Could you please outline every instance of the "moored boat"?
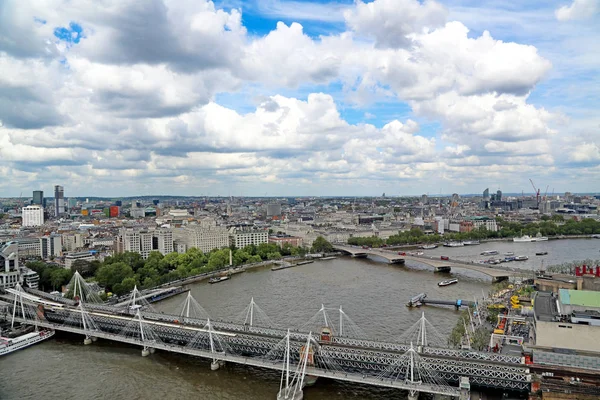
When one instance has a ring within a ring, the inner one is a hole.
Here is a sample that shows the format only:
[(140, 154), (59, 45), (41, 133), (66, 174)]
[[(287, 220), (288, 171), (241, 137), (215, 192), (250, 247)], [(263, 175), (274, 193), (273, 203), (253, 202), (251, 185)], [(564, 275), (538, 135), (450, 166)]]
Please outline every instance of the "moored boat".
[(479, 245), (480, 243), (480, 241), (476, 240), (472, 240), (474, 241), (465, 241), (462, 243), (466, 246), (473, 245)]
[(507, 252), (503, 254), (506, 256), (513, 256), (516, 254), (513, 252)]
[(453, 278), (451, 279), (445, 280), (438, 283), (438, 286), (443, 287), (443, 286), (447, 286), (453, 284), (458, 283), (458, 279), (457, 278)]
[(515, 258), (514, 256), (514, 261), (524, 261), (528, 260), (528, 257), (526, 256), (516, 256)]
[(442, 245), (445, 247), (460, 247), (464, 246), (464, 243), (462, 242), (447, 242)]
[(421, 249), (427, 250), (434, 249), (438, 247), (436, 244), (428, 244), (430, 245), (425, 245), (421, 246)]
[(44, 340), (48, 339), (53, 336), (55, 332), (52, 330), (43, 329), (41, 330), (23, 334), (13, 338), (3, 337), (0, 336), (0, 356), (5, 355), (37, 343)]
[(209, 278), (209, 283), (212, 284), (217, 283), (230, 279), (230, 276), (226, 275), (228, 276), (214, 277), (210, 279)]
[(496, 255), (500, 253), (496, 250), (487, 250), (489, 251), (485, 251), (479, 254), (484, 256), (491, 255)]
[(524, 236), (518, 237), (513, 238), (513, 242), (532, 242), (533, 240), (530, 236), (526, 235), (522, 235)]
[(536, 256), (541, 256), (546, 255), (549, 253), (545, 251), (541, 251), (543, 252), (536, 252)]

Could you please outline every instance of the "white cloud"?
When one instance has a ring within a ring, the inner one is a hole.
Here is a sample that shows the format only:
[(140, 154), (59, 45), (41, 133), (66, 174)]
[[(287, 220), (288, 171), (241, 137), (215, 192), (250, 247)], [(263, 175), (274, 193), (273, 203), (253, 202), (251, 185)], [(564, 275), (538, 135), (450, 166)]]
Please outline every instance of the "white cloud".
[(600, 164), (600, 146), (595, 143), (583, 143), (576, 146), (569, 154), (571, 161), (578, 163), (595, 163)]
[(592, 17), (598, 12), (599, 8), (598, 0), (575, 0), (569, 5), (563, 6), (555, 10), (555, 16), (557, 20), (561, 21), (578, 20), (583, 19), (587, 19)]
[(415, 0), (377, 0), (368, 3), (358, 0), (355, 9), (346, 10), (344, 14), (348, 25), (356, 32), (375, 39), (378, 47), (389, 47), (394, 48), (407, 47), (412, 44), (412, 34), (420, 33), (425, 30), (441, 26), (446, 22), (447, 10), (439, 3), (433, 0), (427, 0), (422, 3)]

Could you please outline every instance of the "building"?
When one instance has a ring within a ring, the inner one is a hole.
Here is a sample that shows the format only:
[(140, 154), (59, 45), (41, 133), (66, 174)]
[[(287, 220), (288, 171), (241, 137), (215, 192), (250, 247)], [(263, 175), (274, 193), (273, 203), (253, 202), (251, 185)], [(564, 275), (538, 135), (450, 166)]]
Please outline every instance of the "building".
[(79, 252), (67, 254), (65, 257), (65, 268), (70, 269), (75, 262), (79, 260), (84, 261), (88, 261), (86, 262), (92, 261), (96, 258), (95, 257), (91, 252), (87, 251), (83, 252)]
[(161, 228), (154, 231), (127, 229), (123, 228), (120, 232), (115, 242), (115, 249), (116, 253), (131, 252), (139, 253), (146, 260), (152, 251), (158, 251), (164, 255), (173, 252), (173, 235), (171, 229)]
[(171, 229), (162, 228), (155, 230), (153, 237), (153, 249), (155, 249), (164, 255), (174, 252), (173, 233)]
[(284, 244), (288, 244), (295, 247), (299, 247), (303, 245), (303, 240), (301, 237), (285, 235), (276, 235), (278, 236), (273, 236), (269, 237), (269, 243), (275, 243), (281, 248)]
[[(229, 246), (229, 233), (227, 229), (221, 226), (217, 226), (215, 222), (211, 220), (204, 220), (198, 225), (188, 225), (187, 227), (174, 229), (173, 233), (173, 237), (178, 243), (178, 245), (184, 244), (187, 249), (192, 248), (197, 248), (205, 253), (209, 252), (214, 249), (224, 248)], [(178, 253), (180, 248), (178, 247)]]
[(486, 188), (483, 192), (483, 200), (485, 201), (490, 200), (489, 188)]
[(497, 201), (501, 201), (502, 199), (502, 192), (501, 190), (497, 190), (496, 196), (495, 200)]
[(18, 244), (15, 242), (9, 242), (0, 244), (0, 288), (14, 288), (20, 279)]
[(120, 210), (119, 206), (110, 206), (109, 211), (109, 217), (114, 218), (119, 216)]
[(40, 226), (44, 224), (44, 208), (40, 205), (31, 205), (22, 208), (22, 227), (33, 227)]
[(55, 216), (57, 217), (65, 212), (64, 188), (63, 186), (62, 186), (58, 185), (54, 186), (54, 196)]
[(19, 257), (42, 257), (41, 243), (41, 239), (38, 237), (34, 237), (32, 238), (21, 238), (15, 239), (16, 244), (17, 242), (18, 247)]
[(37, 205), (44, 206), (44, 196), (43, 191), (38, 191), (33, 191), (33, 198), (32, 203), (33, 205)]
[(229, 235), (230, 233), (231, 244), (237, 248), (243, 248), (249, 245), (254, 245), (258, 246), (262, 243), (269, 243), (269, 234), (267, 230), (249, 229), (242, 229), (234, 227), (230, 230)]
[(48, 259), (56, 257), (60, 257), (62, 253), (62, 235), (51, 234), (50, 236), (44, 236), (39, 238), (40, 242), (41, 255), (42, 259)]
[(83, 239), (83, 235), (80, 233), (76, 233), (72, 234), (67, 234), (63, 235), (63, 246), (67, 252), (72, 252), (76, 250), (84, 246)]
[(270, 203), (272, 204), (267, 204), (267, 218), (271, 219), (275, 217), (281, 216), (282, 213), (281, 208), (281, 204), (275, 203)]

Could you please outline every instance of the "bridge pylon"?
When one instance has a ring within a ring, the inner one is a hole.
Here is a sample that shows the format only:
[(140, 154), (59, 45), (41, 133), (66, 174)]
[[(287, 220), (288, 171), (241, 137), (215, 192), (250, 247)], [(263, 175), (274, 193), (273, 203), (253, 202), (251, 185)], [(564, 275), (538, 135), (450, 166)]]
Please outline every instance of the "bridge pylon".
[(293, 377), (290, 380), (290, 336), (289, 329), (286, 338), (286, 344), (280, 389), (277, 395), (277, 400), (302, 400), (303, 398), (304, 378), (305, 380), (307, 366), (312, 360), (309, 361), (313, 353), (311, 352), (312, 332), (309, 332), (305, 346), (302, 347), (300, 361), (296, 367)]

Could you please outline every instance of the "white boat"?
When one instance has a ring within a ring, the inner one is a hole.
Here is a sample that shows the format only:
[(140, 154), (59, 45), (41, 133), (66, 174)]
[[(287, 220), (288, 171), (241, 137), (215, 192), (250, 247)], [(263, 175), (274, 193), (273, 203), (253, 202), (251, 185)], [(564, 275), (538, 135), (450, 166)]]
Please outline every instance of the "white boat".
[(0, 337), (0, 356), (5, 355), (29, 346), (44, 340), (48, 339), (53, 336), (55, 332), (53, 330), (49, 330), (43, 329), (44, 330), (36, 331), (32, 332), (21, 335), (14, 338)]
[(431, 245), (425, 245), (421, 246), (421, 249), (425, 249), (429, 250), (430, 249), (434, 249), (438, 247), (438, 246), (434, 244), (429, 244)]
[(517, 237), (513, 238), (513, 242), (532, 242), (533, 240), (530, 236), (526, 235), (525, 235), (518, 238)]
[(528, 260), (528, 257), (526, 256), (518, 256), (514, 257), (514, 260), (517, 261), (524, 261)]
[(539, 237), (535, 237), (530, 241), (537, 242), (544, 241), (548, 241), (548, 237), (540, 236)]
[(463, 242), (447, 242), (442, 245), (445, 247), (460, 247), (464, 246)]
[(516, 254), (513, 252), (507, 252), (503, 254), (506, 256), (513, 256)]
[(479, 245), (480, 243), (480, 241), (476, 240), (472, 241), (465, 241), (462, 243), (466, 246), (473, 245)]
[(480, 254), (481, 255), (485, 256), (490, 255), (496, 255), (500, 253), (496, 250), (487, 250), (489, 251), (485, 251)]
[(230, 279), (230, 276), (228, 275), (226, 276), (216, 277), (209, 279), (209, 283), (212, 284), (217, 283)]
[(443, 286), (447, 286), (453, 284), (458, 283), (458, 279), (457, 278), (453, 278), (451, 279), (445, 280), (438, 283), (438, 286), (443, 287)]

